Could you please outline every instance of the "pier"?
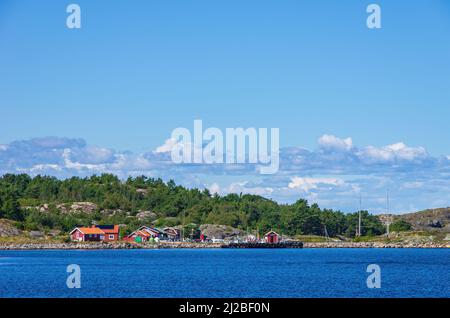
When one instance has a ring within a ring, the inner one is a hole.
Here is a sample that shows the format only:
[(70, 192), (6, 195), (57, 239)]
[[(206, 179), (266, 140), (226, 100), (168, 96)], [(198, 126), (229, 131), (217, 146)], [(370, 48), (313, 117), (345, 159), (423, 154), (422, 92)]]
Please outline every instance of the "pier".
[(290, 241), (288, 242), (269, 243), (265, 242), (252, 242), (232, 243), (224, 244), (220, 247), (225, 248), (303, 248), (303, 242), (295, 241)]

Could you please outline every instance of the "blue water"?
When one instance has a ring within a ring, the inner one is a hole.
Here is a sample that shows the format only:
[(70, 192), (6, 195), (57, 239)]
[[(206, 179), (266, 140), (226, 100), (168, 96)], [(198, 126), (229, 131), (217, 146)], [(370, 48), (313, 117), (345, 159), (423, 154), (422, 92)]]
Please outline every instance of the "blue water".
[[(144, 250), (48, 251), (0, 251), (0, 297), (206, 297), (398, 297), (450, 297), (450, 249), (275, 249), (237, 250), (221, 249), (199, 250)], [(65, 285), (68, 274), (66, 270), (68, 264), (78, 264), (81, 269), (81, 289), (70, 289)], [(381, 269), (381, 289), (371, 289), (367, 287), (366, 280), (369, 275), (366, 271), (368, 264), (378, 264)]]

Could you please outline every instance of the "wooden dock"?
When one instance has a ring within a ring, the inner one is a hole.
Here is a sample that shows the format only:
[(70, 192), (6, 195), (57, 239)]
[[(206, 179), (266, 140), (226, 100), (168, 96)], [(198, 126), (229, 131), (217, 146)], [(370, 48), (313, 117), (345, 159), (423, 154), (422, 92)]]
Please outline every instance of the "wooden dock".
[(288, 242), (270, 243), (248, 242), (244, 243), (232, 243), (224, 244), (220, 247), (225, 248), (303, 248), (303, 242), (291, 241)]

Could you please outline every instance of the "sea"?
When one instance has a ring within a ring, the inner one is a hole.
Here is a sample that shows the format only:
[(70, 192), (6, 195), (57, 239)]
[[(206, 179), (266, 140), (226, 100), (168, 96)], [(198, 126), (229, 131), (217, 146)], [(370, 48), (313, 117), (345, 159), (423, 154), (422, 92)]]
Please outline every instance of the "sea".
[(336, 298), (359, 298), (450, 297), (450, 249), (304, 249), (192, 249), (126, 250), (52, 250), (0, 251), (0, 298), (46, 298), (50, 297), (67, 298), (127, 298), (131, 297), (148, 298)]

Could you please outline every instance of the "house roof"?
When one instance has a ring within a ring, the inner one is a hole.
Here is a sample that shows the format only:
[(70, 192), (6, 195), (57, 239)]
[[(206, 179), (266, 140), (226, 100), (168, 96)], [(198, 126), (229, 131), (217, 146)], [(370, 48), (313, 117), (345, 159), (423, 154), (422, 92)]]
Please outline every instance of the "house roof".
[(173, 234), (177, 235), (179, 234), (179, 230), (176, 229), (172, 227), (167, 227), (163, 229), (163, 232), (169, 234)]
[(136, 233), (139, 235), (140, 235), (147, 237), (152, 235), (146, 231), (137, 231)]
[(146, 227), (145, 228), (141, 228), (138, 230), (143, 231), (149, 233), (152, 235), (153, 235), (157, 234), (156, 235), (161, 233), (160, 231), (154, 228)]
[(119, 232), (119, 225), (108, 225), (106, 226), (96, 226), (99, 228), (106, 234), (118, 234)]
[(77, 230), (84, 234), (97, 234), (101, 235), (106, 233), (102, 230), (98, 228), (94, 227), (78, 227), (80, 228), (75, 228), (71, 233), (71, 234)]
[(134, 236), (135, 235), (144, 237), (148, 237), (152, 236), (148, 231), (144, 230), (141, 230), (139, 229), (135, 231), (128, 235), (126, 236), (129, 237), (129, 238)]
[(265, 234), (265, 236), (272, 235), (274, 234), (279, 236), (279, 234), (274, 231), (270, 230), (272, 231), (269, 231), (269, 232)]

